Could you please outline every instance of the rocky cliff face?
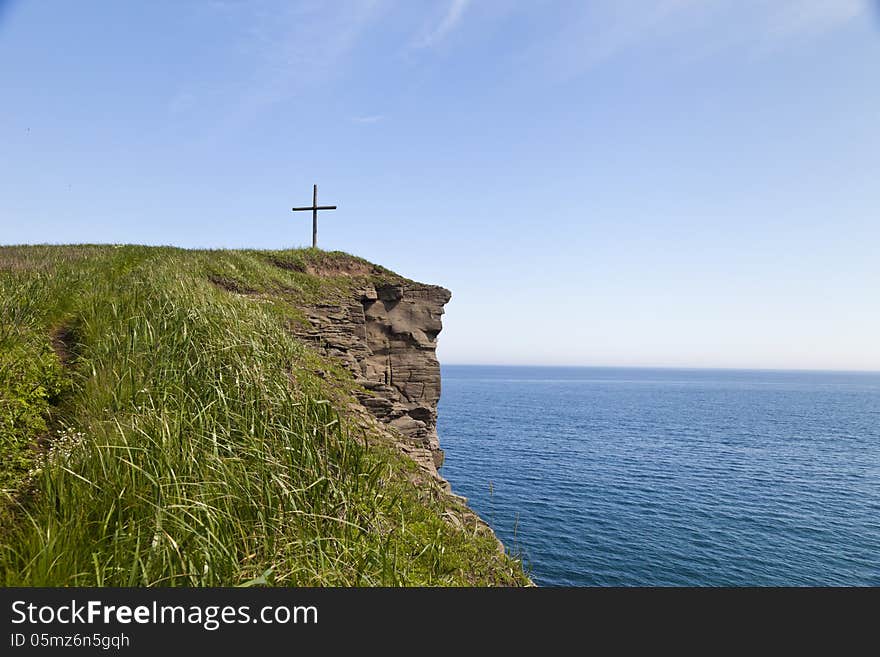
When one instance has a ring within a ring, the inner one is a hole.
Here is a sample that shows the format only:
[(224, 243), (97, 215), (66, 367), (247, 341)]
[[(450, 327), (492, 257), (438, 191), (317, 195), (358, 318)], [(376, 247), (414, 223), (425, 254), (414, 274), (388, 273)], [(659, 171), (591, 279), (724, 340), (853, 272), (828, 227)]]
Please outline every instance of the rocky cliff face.
[(336, 358), (347, 366), (363, 389), (357, 395), (360, 402), (380, 422), (396, 430), (402, 438), (400, 446), (426, 470), (439, 480), (437, 469), (444, 461), (436, 430), (437, 406), (441, 390), (440, 370), (435, 351), (444, 306), (452, 296), (445, 288), (408, 282), (369, 284), (349, 297), (333, 304), (320, 304), (303, 307), (310, 325), (297, 330), (300, 337), (310, 341), (323, 353)]

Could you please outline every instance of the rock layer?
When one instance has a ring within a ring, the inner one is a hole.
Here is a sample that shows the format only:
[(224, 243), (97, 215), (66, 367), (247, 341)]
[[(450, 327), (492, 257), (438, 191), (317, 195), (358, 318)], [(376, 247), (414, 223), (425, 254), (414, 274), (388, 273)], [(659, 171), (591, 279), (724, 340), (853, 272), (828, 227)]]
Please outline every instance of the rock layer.
[(353, 374), (363, 390), (357, 393), (359, 401), (381, 422), (397, 430), (404, 440), (401, 447), (424, 468), (439, 480), (437, 469), (444, 461), (436, 430), (437, 408), (441, 390), (440, 368), (435, 353), (437, 337), (442, 328), (443, 307), (451, 299), (451, 292), (441, 287), (409, 282), (366, 285), (350, 297), (333, 304), (318, 304), (303, 308), (310, 325), (297, 330), (299, 336), (314, 343), (321, 352), (342, 362)]

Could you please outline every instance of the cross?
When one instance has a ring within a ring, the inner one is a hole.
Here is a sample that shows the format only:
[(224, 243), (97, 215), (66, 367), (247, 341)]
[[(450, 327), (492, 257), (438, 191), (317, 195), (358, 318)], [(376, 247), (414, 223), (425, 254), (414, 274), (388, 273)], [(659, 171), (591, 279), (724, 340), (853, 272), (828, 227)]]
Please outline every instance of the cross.
[(319, 206), (317, 204), (317, 187), (316, 183), (313, 187), (313, 202), (312, 206), (302, 207), (296, 207), (292, 208), (292, 211), (306, 211), (311, 210), (313, 217), (312, 244), (312, 248), (317, 248), (317, 222), (318, 210), (333, 210), (337, 209), (337, 205)]

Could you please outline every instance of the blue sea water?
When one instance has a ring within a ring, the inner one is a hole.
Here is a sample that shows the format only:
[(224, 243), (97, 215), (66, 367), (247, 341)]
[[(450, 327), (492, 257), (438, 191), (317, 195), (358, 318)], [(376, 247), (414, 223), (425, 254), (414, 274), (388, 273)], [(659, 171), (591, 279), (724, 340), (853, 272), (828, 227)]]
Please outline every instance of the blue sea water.
[(444, 366), (438, 431), (447, 457), (441, 472), (493, 528), (508, 548), (519, 552), (539, 585), (880, 585), (880, 374), (805, 372)]

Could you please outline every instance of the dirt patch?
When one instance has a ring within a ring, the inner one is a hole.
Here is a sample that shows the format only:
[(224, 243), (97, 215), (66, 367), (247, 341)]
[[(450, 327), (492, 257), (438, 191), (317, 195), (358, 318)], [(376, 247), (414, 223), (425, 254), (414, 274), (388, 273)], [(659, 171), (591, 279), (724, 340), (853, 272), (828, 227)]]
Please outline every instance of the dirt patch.
[(75, 340), (73, 330), (70, 326), (61, 326), (54, 329), (50, 335), (50, 341), (52, 348), (63, 367), (69, 367), (75, 357), (75, 352), (74, 348)]
[(271, 258), (270, 260), (271, 264), (281, 269), (302, 273), (306, 273), (306, 267), (300, 263), (296, 263), (276, 258)]
[(348, 277), (365, 277), (381, 273), (377, 267), (362, 262), (352, 261), (350, 262), (327, 262), (310, 264), (306, 266), (306, 272), (312, 275), (320, 277), (335, 277), (339, 276)]
[(208, 278), (213, 284), (227, 291), (239, 294), (255, 294), (257, 291), (232, 278), (216, 275), (212, 275)]
[(383, 269), (369, 263), (356, 260), (328, 259), (320, 261), (306, 263), (285, 261), (279, 258), (272, 258), (271, 263), (275, 266), (288, 271), (293, 271), (319, 277), (345, 277), (349, 278), (364, 277), (381, 274)]

